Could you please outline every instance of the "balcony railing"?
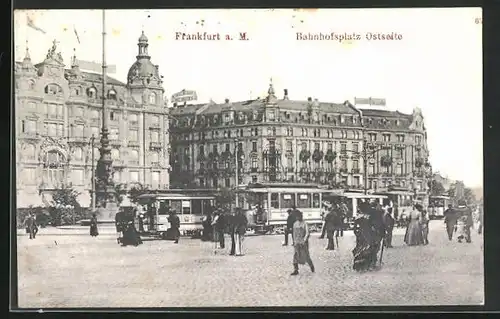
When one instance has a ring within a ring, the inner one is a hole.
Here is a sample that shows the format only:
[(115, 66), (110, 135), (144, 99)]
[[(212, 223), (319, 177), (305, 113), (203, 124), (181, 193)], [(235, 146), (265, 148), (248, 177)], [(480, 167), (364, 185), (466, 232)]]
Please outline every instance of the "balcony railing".
[(340, 167), (339, 172), (343, 174), (347, 174), (348, 172), (347, 168), (341, 168)]
[(138, 141), (130, 140), (128, 142), (128, 146), (134, 147), (138, 147), (139, 146), (139, 142)]
[(129, 160), (129, 164), (132, 165), (139, 165), (139, 160)]
[(359, 174), (360, 173), (360, 169), (358, 168), (354, 168), (350, 171), (354, 174)]
[(159, 142), (150, 142), (150, 149), (160, 149), (162, 148), (162, 144)]

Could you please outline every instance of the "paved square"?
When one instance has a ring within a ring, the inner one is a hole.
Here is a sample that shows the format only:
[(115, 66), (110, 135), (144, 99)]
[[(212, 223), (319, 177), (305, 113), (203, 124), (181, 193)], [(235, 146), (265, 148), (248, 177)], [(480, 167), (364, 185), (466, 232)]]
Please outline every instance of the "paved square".
[(461, 244), (447, 240), (442, 221), (432, 221), (428, 246), (408, 247), (403, 244), (404, 229), (395, 231), (394, 248), (385, 251), (383, 268), (376, 272), (360, 274), (352, 270), (352, 249), (356, 240), (352, 232), (347, 232), (339, 241), (341, 249), (334, 252), (324, 250), (326, 242), (319, 239), (317, 233), (311, 235), (311, 255), (316, 267), (316, 273), (311, 273), (307, 266), (301, 267), (299, 276), (291, 277), (293, 248), (280, 246), (284, 236), (257, 236), (245, 238), (246, 256), (238, 257), (228, 256), (229, 237), (225, 249), (214, 254), (214, 244), (183, 238), (177, 246), (169, 241), (146, 241), (140, 247), (119, 247), (113, 234), (104, 234), (96, 238), (66, 230), (67, 235), (54, 235), (43, 229), (35, 241), (24, 235), (18, 236), (19, 306), (30, 308), (73, 307), (194, 307), (337, 306), (384, 305), (481, 305), (484, 299), (483, 252), (481, 246), (482, 238), (475, 233), (472, 244)]

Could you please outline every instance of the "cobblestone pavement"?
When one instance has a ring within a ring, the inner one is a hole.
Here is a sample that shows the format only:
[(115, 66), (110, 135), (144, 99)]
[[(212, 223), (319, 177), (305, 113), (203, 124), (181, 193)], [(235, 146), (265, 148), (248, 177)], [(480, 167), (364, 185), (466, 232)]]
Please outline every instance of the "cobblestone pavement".
[[(280, 246), (284, 236), (255, 236), (246, 238), (246, 255), (241, 257), (228, 256), (228, 248), (214, 252), (214, 244), (183, 238), (177, 246), (169, 241), (146, 241), (140, 247), (120, 247), (113, 236), (61, 236), (42, 234), (32, 241), (27, 236), (18, 236), (18, 275), (19, 306), (30, 308), (73, 307), (216, 307), (315, 306), (398, 305), (475, 305), (483, 303), (484, 295), (482, 237), (474, 233), (472, 245), (447, 240), (442, 221), (435, 221), (431, 223), (428, 246), (408, 247), (403, 244), (403, 230), (395, 230), (394, 248), (385, 251), (382, 270), (360, 274), (352, 270), (352, 250), (355, 238), (350, 231), (339, 239), (340, 249), (333, 252), (324, 250), (326, 242), (318, 238), (319, 234), (312, 234), (310, 241), (311, 255), (316, 267), (316, 273), (311, 273), (307, 266), (301, 267), (299, 276), (291, 277), (293, 248)], [(225, 239), (228, 247), (231, 240)]]

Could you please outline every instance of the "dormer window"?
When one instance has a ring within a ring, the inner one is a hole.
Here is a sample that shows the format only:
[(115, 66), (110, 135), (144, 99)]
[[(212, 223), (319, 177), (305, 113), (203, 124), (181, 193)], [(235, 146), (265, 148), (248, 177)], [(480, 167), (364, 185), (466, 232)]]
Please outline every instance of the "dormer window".
[(267, 115), (268, 120), (273, 121), (275, 120), (275, 113), (271, 111), (272, 112), (268, 112)]
[(88, 97), (93, 99), (97, 98), (97, 89), (94, 87), (92, 87), (88, 89), (87, 92)]
[(373, 122), (371, 118), (369, 119), (368, 120), (369, 124), (373, 124), (371, 123)]
[(395, 121), (396, 126), (399, 126), (400, 125), (400, 121), (398, 120)]
[(156, 102), (157, 98), (156, 93), (155, 94), (154, 92), (150, 94), (149, 97), (149, 103), (152, 104), (156, 104)]
[(55, 95), (62, 94), (62, 89), (59, 85), (55, 84), (48, 84), (45, 88), (45, 92), (46, 94)]
[(29, 83), (29, 89), (33, 90), (35, 87), (35, 82), (34, 80), (30, 80)]
[(357, 123), (357, 119), (356, 116), (353, 116), (352, 121), (353, 124), (356, 124)]
[(107, 98), (112, 100), (116, 100), (117, 97), (116, 92), (115, 90), (110, 90), (109, 89)]
[(230, 117), (229, 113), (225, 113), (224, 116), (224, 122), (227, 123), (230, 121)]
[(345, 122), (345, 118), (342, 116), (340, 116), (340, 123), (344, 123)]

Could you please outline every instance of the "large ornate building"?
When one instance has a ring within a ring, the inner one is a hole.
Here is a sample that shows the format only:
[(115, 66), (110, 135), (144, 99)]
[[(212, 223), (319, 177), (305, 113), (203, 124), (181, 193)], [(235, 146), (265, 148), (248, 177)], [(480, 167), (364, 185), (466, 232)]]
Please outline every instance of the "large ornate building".
[[(271, 83), (266, 98), (239, 102), (226, 101), (222, 104), (176, 105), (170, 110), (171, 184), (180, 187), (208, 187), (212, 188), (233, 187), (238, 176), (238, 184), (261, 182), (291, 182), (328, 184), (346, 189), (367, 189), (378, 191), (401, 189), (413, 192), (427, 190), (426, 171), (428, 155), (425, 128), (421, 111), (416, 108), (412, 114), (372, 109), (359, 109), (347, 101), (341, 104), (324, 102), (309, 98), (305, 101), (290, 100), (286, 89), (283, 98), (277, 98)], [(367, 170), (367, 180), (365, 185), (364, 172), (365, 165)]]
[[(17, 206), (24, 207), (47, 204), (54, 190), (69, 185), (81, 194), (79, 200), (81, 206), (88, 206), (90, 202), (92, 168), (97, 164), (102, 115), (102, 75), (80, 71), (77, 59), (73, 57), (70, 69), (65, 68), (61, 54), (56, 52), (55, 42), (43, 62), (33, 65), (27, 48), (24, 60), (15, 64), (16, 160)], [(168, 111), (164, 102), (162, 82), (158, 67), (152, 63), (148, 54), (148, 40), (143, 32), (138, 41), (138, 54), (128, 73), (127, 84), (107, 76), (106, 99), (109, 119), (108, 123), (111, 141), (115, 183), (132, 183), (137, 182), (148, 185), (152, 188), (168, 188), (169, 181), (168, 148)], [(92, 136), (94, 136), (94, 165), (92, 165)]]

